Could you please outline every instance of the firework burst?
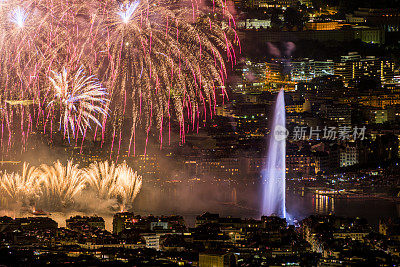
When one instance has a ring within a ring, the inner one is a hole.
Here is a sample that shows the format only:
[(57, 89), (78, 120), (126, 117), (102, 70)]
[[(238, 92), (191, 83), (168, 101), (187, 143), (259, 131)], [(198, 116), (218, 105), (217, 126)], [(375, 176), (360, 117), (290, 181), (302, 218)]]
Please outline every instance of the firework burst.
[(46, 205), (49, 205), (54, 208), (61, 206), (62, 207), (67, 207), (72, 205), (74, 201), (74, 197), (79, 193), (85, 188), (85, 181), (83, 177), (82, 172), (78, 167), (75, 163), (74, 165), (72, 161), (68, 161), (67, 165), (65, 167), (60, 161), (56, 161), (53, 166), (42, 165), (40, 169), (40, 176), (41, 180), (40, 183), (43, 189), (43, 200), (47, 202)]
[(142, 185), (142, 177), (132, 170), (125, 162), (117, 166), (113, 163), (111, 163), (107, 162), (96, 162), (91, 164), (85, 171), (89, 189), (95, 191), (97, 197), (106, 200), (115, 198), (119, 203), (122, 210), (131, 205), (133, 201), (136, 197), (140, 190)]
[(94, 122), (97, 126), (102, 127), (101, 123), (97, 117), (105, 118), (107, 116), (108, 104), (108, 100), (105, 98), (107, 94), (106, 90), (101, 85), (101, 84), (94, 80), (94, 76), (90, 76), (86, 77), (82, 67), (73, 76), (65, 67), (61, 73), (52, 72), (53, 76), (49, 78), (51, 82), (55, 100), (50, 102), (48, 106), (52, 106), (59, 104), (59, 108), (61, 113), (60, 118), (60, 126), (63, 130), (64, 134), (70, 137), (70, 131), (74, 138), (78, 130), (83, 135), (86, 128), (91, 128), (90, 122)]
[[(129, 3), (121, 6), (114, 2), (107, 2), (107, 7), (100, 17), (102, 21), (98, 23), (104, 26), (108, 35), (101, 38), (103, 50), (107, 50), (108, 85), (112, 92), (113, 102), (125, 104), (114, 107), (114, 119), (123, 116), (132, 117), (132, 140), (136, 126), (141, 123), (148, 132), (153, 120), (160, 131), (160, 140), (162, 142), (163, 126), (167, 120), (170, 124), (171, 118), (175, 118), (179, 121), (182, 139), (189, 126), (195, 131), (201, 113), (207, 115), (207, 108), (212, 115), (217, 93), (225, 94), (224, 85), (226, 74), (226, 68), (224, 58), (220, 52), (225, 50), (228, 60), (235, 62), (234, 46), (229, 37), (235, 36), (234, 30), (228, 26), (223, 29), (221, 20), (214, 21), (213, 16), (218, 14), (230, 21), (234, 21), (221, 2), (216, 1), (211, 16), (199, 8), (193, 8), (193, 1), (160, 1), (144, 0)], [(133, 104), (131, 110), (126, 107), (127, 101)], [(113, 124), (117, 128), (119, 120), (115, 119)], [(217, 88), (223, 89), (216, 93)]]
[(113, 162), (97, 162), (93, 163), (87, 168), (81, 169), (70, 160), (64, 166), (59, 160), (52, 165), (43, 164), (39, 168), (31, 167), (25, 163), (23, 167), (22, 173), (6, 173), (0, 174), (0, 194), (6, 201), (6, 207), (10, 208), (17, 204), (28, 208), (35, 206), (49, 211), (80, 210), (89, 207), (93, 208), (91, 201), (98, 203), (109, 210), (115, 209), (115, 203), (122, 209), (130, 207), (140, 190), (142, 185), (142, 177), (135, 172), (125, 163), (117, 165)]
[[(120, 148), (123, 128), (131, 128), (129, 151), (134, 143), (136, 129), (140, 127), (148, 136), (151, 129), (157, 129), (162, 144), (165, 125), (171, 130), (171, 122), (178, 121), (182, 142), (187, 131), (198, 129), (200, 119), (214, 113), (217, 95), (225, 95), (225, 86), (227, 63), (235, 64), (235, 48), (240, 43), (234, 28), (235, 23), (224, 0), (209, 1), (189, 0), (138, 0), (134, 1), (98, 0), (47, 1), (43, 0), (9, 0), (0, 2), (0, 120), (7, 134), (2, 134), (2, 143), (10, 145), (3, 137), (14, 138), (13, 126), (20, 126), (25, 145), (29, 133), (37, 127), (44, 127), (40, 132), (52, 132), (52, 124), (59, 122), (65, 138), (83, 136), (91, 124), (102, 127), (103, 140), (106, 132), (112, 135), (111, 153), (115, 147), (114, 142), (119, 141), (118, 152)], [(6, 101), (28, 101), (33, 101), (30, 106), (9, 106)], [(76, 71), (76, 66), (85, 66), (86, 76), (82, 68)]]
[(95, 191), (97, 197), (101, 199), (109, 199), (114, 197), (117, 189), (117, 178), (116, 167), (114, 163), (110, 163), (107, 161), (103, 162), (96, 162), (91, 164), (85, 171), (87, 181), (90, 189)]
[(136, 197), (140, 190), (142, 186), (142, 177), (135, 172), (124, 162), (118, 166), (116, 173), (117, 173), (116, 186), (116, 193), (117, 197), (121, 200), (121, 210), (125, 210), (128, 205), (132, 204), (132, 202)]
[(22, 174), (14, 173), (4, 173), (0, 178), (0, 192), (12, 203), (17, 203), (25, 205), (30, 205), (33, 200), (39, 193), (38, 187), (34, 185), (39, 175), (37, 171), (34, 167), (29, 167), (28, 163), (24, 163), (23, 168)]

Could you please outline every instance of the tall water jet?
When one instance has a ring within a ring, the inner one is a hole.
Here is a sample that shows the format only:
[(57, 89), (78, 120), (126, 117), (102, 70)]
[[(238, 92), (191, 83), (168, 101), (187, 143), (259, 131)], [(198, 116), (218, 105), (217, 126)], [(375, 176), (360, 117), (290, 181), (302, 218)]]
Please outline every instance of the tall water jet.
[(273, 214), (281, 217), (286, 218), (285, 194), (286, 190), (286, 184), (285, 180), (286, 170), (286, 166), (285, 162), (286, 158), (286, 138), (288, 133), (285, 127), (286, 121), (284, 95), (284, 90), (281, 90), (278, 95), (276, 100), (271, 128), (271, 132), (269, 136), (268, 144), (268, 150), (265, 167), (262, 173), (263, 179), (263, 191), (262, 214), (268, 216)]

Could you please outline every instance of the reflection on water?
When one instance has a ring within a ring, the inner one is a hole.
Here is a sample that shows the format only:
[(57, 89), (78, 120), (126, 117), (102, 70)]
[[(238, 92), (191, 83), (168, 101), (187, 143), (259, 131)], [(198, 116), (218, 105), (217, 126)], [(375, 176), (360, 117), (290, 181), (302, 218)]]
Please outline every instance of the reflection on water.
[[(195, 216), (207, 211), (220, 214), (223, 216), (250, 217), (259, 219), (259, 212), (261, 203), (262, 195), (258, 185), (253, 185), (247, 184), (244, 186), (215, 185), (211, 186), (208, 182), (203, 184), (191, 187), (190, 190), (186, 190), (184, 185), (179, 185), (173, 190), (155, 190), (152, 188), (151, 193), (146, 190), (142, 191), (143, 195), (139, 196), (135, 211), (144, 214), (152, 213), (155, 214), (182, 214), (191, 226), (194, 221)], [(312, 214), (335, 214), (339, 216), (360, 217), (366, 218), (373, 225), (377, 225), (379, 218), (398, 217), (400, 213), (400, 206), (392, 201), (377, 199), (348, 199), (338, 198), (328, 192), (316, 194), (303, 188), (295, 189), (291, 188), (287, 190), (286, 201), (287, 210), (291, 217), (300, 220)]]
[[(206, 211), (214, 213), (218, 213), (222, 216), (230, 216), (246, 218), (254, 218), (259, 219), (260, 202), (262, 194), (257, 185), (251, 186), (247, 184), (243, 186), (212, 185), (205, 183), (200, 186), (185, 186), (181, 184), (166, 188), (154, 186), (145, 186), (135, 202), (133, 211), (137, 214), (146, 216), (150, 214), (157, 215), (165, 215), (178, 214), (184, 216), (188, 226), (194, 227), (195, 217)], [(325, 194), (316, 194), (301, 188), (297, 190), (288, 188), (286, 198), (286, 209), (293, 219), (301, 220), (312, 214), (335, 214), (339, 216), (360, 217), (366, 218), (372, 226), (377, 226), (379, 218), (396, 217), (400, 217), (400, 203), (379, 199), (343, 199)], [(65, 226), (65, 219), (80, 213), (66, 213), (51, 213), (51, 217), (59, 223), (59, 226)], [(32, 214), (14, 210), (10, 211), (0, 211), (0, 216), (7, 215), (13, 217), (32, 216)], [(104, 217), (108, 231), (112, 229), (112, 214), (109, 210), (97, 215)], [(95, 215), (89, 214), (85, 213), (85, 215)]]
[(371, 225), (377, 226), (380, 218), (386, 218), (390, 217), (394, 218), (400, 216), (400, 203), (381, 199), (348, 199), (340, 198), (323, 194), (317, 194), (313, 192), (302, 191), (289, 191), (287, 195), (287, 209), (292, 216), (300, 220), (312, 214), (334, 214), (339, 216), (358, 217), (366, 218)]
[(327, 214), (334, 213), (335, 211), (335, 201), (334, 197), (325, 195), (318, 194), (314, 194), (316, 195), (313, 195), (314, 210), (316, 214)]

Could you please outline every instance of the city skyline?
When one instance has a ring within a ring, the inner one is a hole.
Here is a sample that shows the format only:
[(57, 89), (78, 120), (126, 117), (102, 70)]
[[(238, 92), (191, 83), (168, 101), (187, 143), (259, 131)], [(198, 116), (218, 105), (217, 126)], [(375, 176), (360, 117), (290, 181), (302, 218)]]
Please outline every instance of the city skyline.
[(364, 265), (397, 266), (400, 262), (400, 2), (396, 0), (369, 1), (313, 0), (160, 0), (71, 0), (0, 0), (0, 265), (43, 264), (158, 266), (341, 266)]

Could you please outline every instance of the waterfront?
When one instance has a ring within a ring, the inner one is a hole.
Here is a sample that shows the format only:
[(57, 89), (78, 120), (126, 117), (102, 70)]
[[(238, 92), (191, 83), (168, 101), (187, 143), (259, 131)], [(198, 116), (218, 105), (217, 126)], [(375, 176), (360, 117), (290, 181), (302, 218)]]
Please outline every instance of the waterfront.
[(304, 194), (304, 196), (297, 192), (295, 193), (287, 192), (287, 208), (289, 213), (295, 218), (300, 220), (312, 214), (334, 214), (339, 216), (358, 217), (367, 219), (370, 224), (375, 227), (378, 225), (380, 218), (394, 218), (399, 216), (400, 204), (392, 201), (381, 199), (349, 199), (337, 198), (329, 196), (319, 195), (309, 192)]
[[(194, 189), (178, 191), (183, 188), (179, 187), (169, 191), (156, 194), (150, 199), (147, 197), (139, 195), (137, 205), (134, 211), (140, 214), (183, 214), (189, 226), (193, 223), (196, 216), (207, 211), (225, 216), (256, 218), (260, 217), (259, 209), (257, 199), (261, 197), (256, 186), (233, 187), (226, 191), (222, 191), (220, 186), (205, 187), (205, 186)], [(380, 218), (395, 218), (399, 216), (400, 204), (386, 199), (372, 198), (350, 198), (350, 199), (324, 195), (318, 195), (311, 191), (288, 189), (286, 195), (286, 203), (287, 211), (291, 219), (301, 220), (313, 214), (334, 214), (338, 216), (359, 217), (367, 219), (373, 227), (377, 227)], [(218, 196), (218, 192), (223, 192)], [(143, 197), (147, 200), (143, 201)]]
[[(257, 185), (245, 185), (233, 187), (219, 184), (212, 185), (204, 183), (205, 184), (194, 186), (176, 185), (167, 189), (156, 189), (148, 185), (144, 185), (142, 192), (138, 196), (136, 204), (133, 209), (134, 213), (146, 216), (150, 214), (157, 215), (168, 215), (179, 214), (183, 216), (188, 226), (194, 226), (195, 218), (205, 212), (217, 213), (223, 216), (227, 216), (259, 219), (260, 216), (258, 204), (258, 199), (261, 197)], [(318, 195), (309, 190), (299, 189), (298, 190), (288, 189), (286, 195), (286, 205), (289, 218), (291, 220), (295, 219), (299, 221), (313, 214), (334, 214), (338, 216), (359, 217), (367, 219), (370, 225), (377, 229), (379, 219), (386, 218), (397, 218), (400, 214), (400, 204), (390, 200), (370, 198), (349, 199), (323, 195)], [(60, 226), (65, 226), (65, 220), (71, 216), (87, 214), (87, 212), (68, 212), (63, 212), (51, 213), (50, 217), (59, 223)], [(106, 229), (111, 230), (112, 226), (112, 211), (103, 210), (105, 211), (98, 210), (90, 215), (95, 214), (104, 217), (106, 224)], [(20, 212), (9, 211), (1, 213), (12, 217), (25, 216), (34, 216), (29, 212)]]

